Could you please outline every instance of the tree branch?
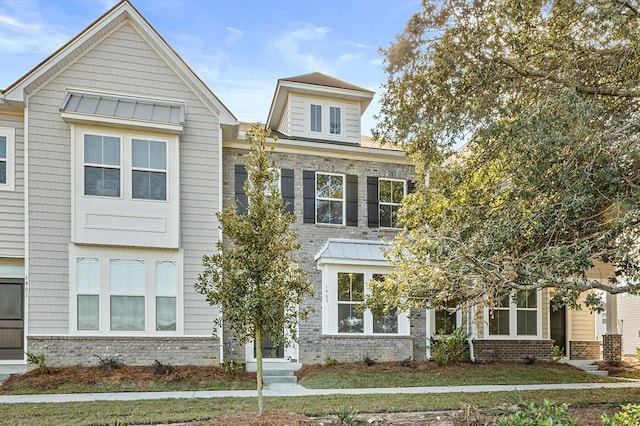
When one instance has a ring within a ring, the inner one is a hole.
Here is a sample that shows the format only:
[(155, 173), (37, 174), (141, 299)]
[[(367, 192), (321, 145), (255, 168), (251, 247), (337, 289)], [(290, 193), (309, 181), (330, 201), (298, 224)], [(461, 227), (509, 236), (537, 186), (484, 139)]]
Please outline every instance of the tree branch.
[(636, 8), (632, 5), (631, 5), (629, 0), (613, 0), (617, 3), (633, 12), (635, 16), (636, 16), (640, 15), (640, 13), (637, 8)]
[(549, 73), (533, 69), (525, 69), (518, 66), (512, 61), (508, 59), (497, 56), (496, 60), (510, 68), (518, 74), (526, 78), (541, 78), (568, 88), (573, 88), (579, 93), (590, 95), (597, 95), (617, 97), (630, 98), (640, 97), (640, 92), (636, 90), (620, 90), (604, 87), (592, 87), (565, 81)]

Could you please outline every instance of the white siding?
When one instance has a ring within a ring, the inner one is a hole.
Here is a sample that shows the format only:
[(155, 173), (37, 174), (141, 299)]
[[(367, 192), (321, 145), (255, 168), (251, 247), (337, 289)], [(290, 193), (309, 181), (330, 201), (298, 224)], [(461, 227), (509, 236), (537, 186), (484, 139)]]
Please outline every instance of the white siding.
[(290, 114), (290, 136), (299, 136), (307, 133), (310, 125), (308, 122), (308, 118), (309, 114), (306, 110), (306, 104), (303, 98), (298, 95), (292, 94), (289, 98), (288, 106), (290, 109), (283, 114)]
[(24, 258), (24, 252), (24, 143), (24, 119), (21, 114), (7, 113), (0, 112), (0, 127), (10, 128), (15, 129), (15, 186), (13, 191), (0, 191), (0, 225), (0, 257), (5, 257)]
[(212, 252), (217, 238), (217, 226), (215, 214), (218, 209), (218, 161), (219, 143), (218, 120), (163, 59), (131, 25), (125, 24), (106, 39), (94, 46), (30, 97), (29, 119), (30, 183), (30, 262), (29, 334), (66, 334), (69, 330), (69, 287), (68, 254), (71, 237), (71, 181), (70, 124), (63, 122), (58, 108), (68, 87), (129, 93), (143, 96), (184, 100), (188, 104), (184, 133), (180, 138), (180, 207), (181, 217), (180, 244), (184, 251), (184, 322), (186, 335), (210, 335), (212, 318), (217, 312), (206, 304), (202, 296), (195, 294), (193, 285), (202, 268), (201, 259), (203, 254)]
[(618, 319), (620, 322), (620, 330), (622, 334), (622, 350), (623, 354), (636, 355), (636, 348), (640, 348), (640, 314), (637, 309), (640, 305), (640, 296), (624, 294), (618, 297)]
[[(297, 136), (358, 144), (361, 139), (360, 108), (360, 103), (338, 98), (332, 98), (294, 93), (290, 95), (290, 108), (289, 112), (291, 117), (291, 131), (290, 136)], [(329, 133), (328, 128), (329, 106), (334, 106), (342, 108), (342, 133), (339, 135), (333, 135)], [(310, 132), (310, 104), (317, 103), (323, 106), (322, 114), (324, 122), (321, 134)]]
[(290, 96), (285, 105), (283, 114), (277, 129), (276, 130), (286, 135), (290, 135), (291, 129), (291, 121), (290, 119), (291, 111), (289, 110)]

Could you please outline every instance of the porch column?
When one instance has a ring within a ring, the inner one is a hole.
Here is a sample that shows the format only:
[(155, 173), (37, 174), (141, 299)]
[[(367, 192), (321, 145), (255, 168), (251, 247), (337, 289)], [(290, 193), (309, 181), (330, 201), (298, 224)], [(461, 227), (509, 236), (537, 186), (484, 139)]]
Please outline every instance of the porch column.
[(613, 295), (607, 292), (606, 297), (606, 325), (607, 333), (603, 337), (603, 361), (620, 361), (622, 353), (622, 344), (621, 336), (618, 331), (617, 308), (617, 295)]

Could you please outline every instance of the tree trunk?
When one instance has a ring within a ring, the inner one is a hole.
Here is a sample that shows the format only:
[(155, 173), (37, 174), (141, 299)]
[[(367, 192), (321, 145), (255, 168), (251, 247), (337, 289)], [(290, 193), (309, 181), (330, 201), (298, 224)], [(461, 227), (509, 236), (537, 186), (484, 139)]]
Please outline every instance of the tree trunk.
[(259, 322), (255, 321), (254, 325), (255, 329), (255, 341), (256, 359), (256, 363), (257, 371), (256, 369), (257, 381), (258, 405), (258, 412), (261, 417), (264, 413), (263, 392), (262, 367), (262, 331)]

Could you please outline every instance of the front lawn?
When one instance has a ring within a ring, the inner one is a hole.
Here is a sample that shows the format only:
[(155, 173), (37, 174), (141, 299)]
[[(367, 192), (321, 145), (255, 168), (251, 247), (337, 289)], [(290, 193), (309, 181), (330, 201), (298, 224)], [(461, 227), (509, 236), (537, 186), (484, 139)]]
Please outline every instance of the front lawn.
[(568, 365), (543, 362), (528, 365), (521, 363), (491, 363), (485, 364), (451, 363), (441, 368), (432, 362), (388, 363), (376, 363), (371, 365), (362, 362), (358, 363), (341, 363), (330, 366), (313, 365), (304, 367), (298, 372), (299, 384), (308, 388), (324, 389), (339, 388), (355, 388), (437, 386), (534, 384), (571, 383), (590, 383), (613, 382), (619, 380), (593, 375)]

